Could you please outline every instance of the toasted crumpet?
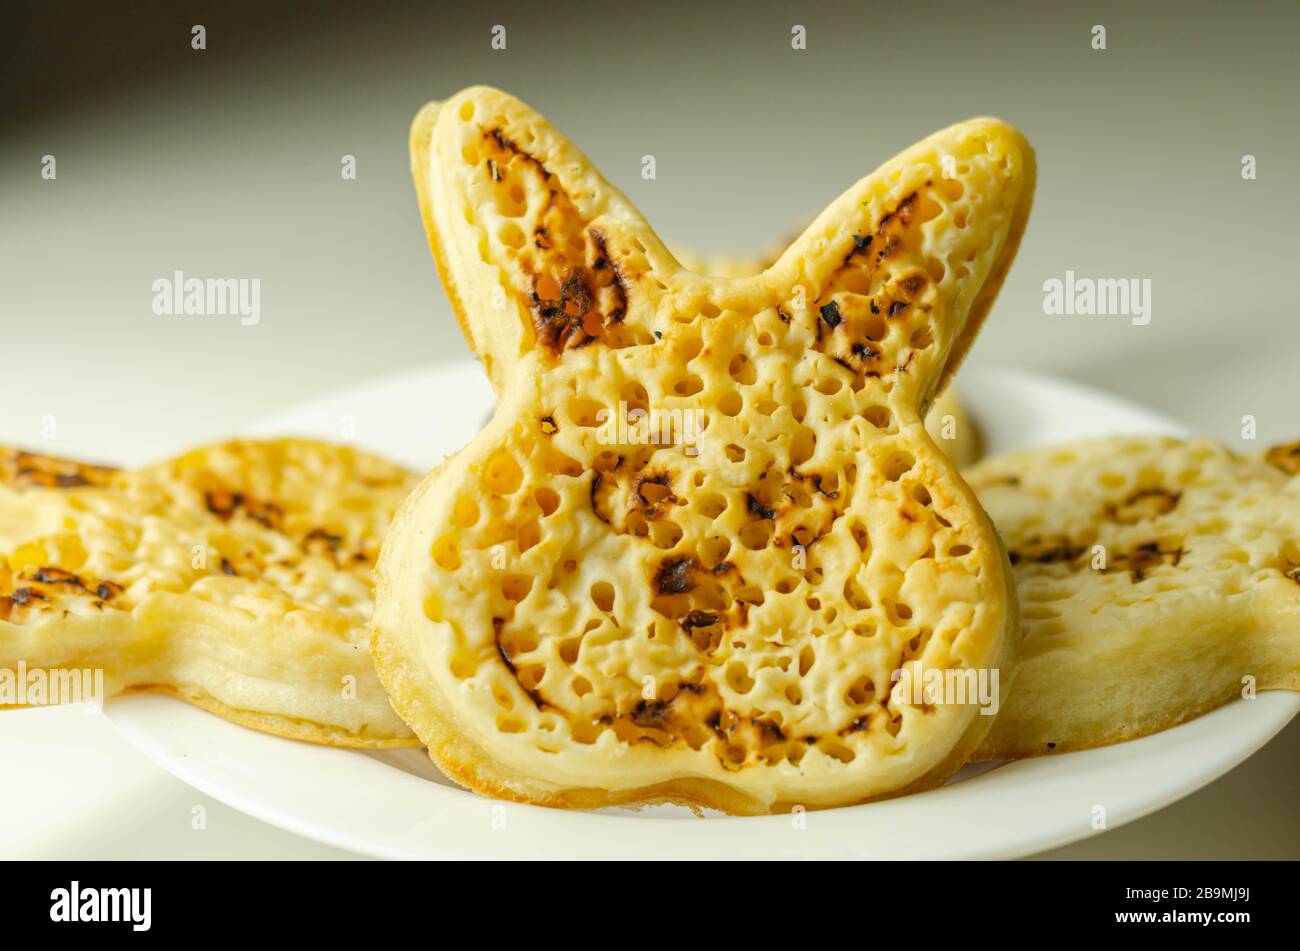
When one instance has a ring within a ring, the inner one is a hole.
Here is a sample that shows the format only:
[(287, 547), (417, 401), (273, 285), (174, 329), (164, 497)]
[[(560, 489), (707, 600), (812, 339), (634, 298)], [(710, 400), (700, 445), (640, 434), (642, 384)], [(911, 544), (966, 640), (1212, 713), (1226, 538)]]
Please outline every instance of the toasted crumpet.
[(541, 116), (511, 96), (479, 86), (420, 112), (411, 131), (414, 176), (435, 257), (462, 327), (498, 392), (498, 412), (481, 435), (429, 476), (401, 508), (382, 551), (372, 651), (393, 703), (447, 774), (480, 793), (568, 808), (669, 801), (744, 813), (849, 804), (938, 785), (968, 759), (991, 723), (974, 702), (930, 702), (905, 688), (923, 670), (960, 675), (998, 672), (1007, 689), (1019, 638), (1011, 574), (987, 515), (920, 422), (971, 342), (1005, 274), (1026, 223), (1035, 179), (1032, 152), (1016, 130), (989, 118), (962, 123), (919, 143), (849, 189), (763, 273), (744, 279), (709, 279), (683, 269), (631, 205)]
[(236, 722), (270, 733), (341, 747), (413, 746), (415, 738), (392, 710), (369, 658), (365, 632), (372, 610), (373, 563), (394, 510), (416, 481), (409, 473), (364, 452), (302, 440), (238, 441), (197, 450), (165, 463), (128, 473), (0, 448), (0, 670), (103, 670), (106, 697), (137, 690), (172, 694)]
[(1155, 733), (1213, 709), (1252, 690), (1300, 689), (1300, 476), (1300, 447), (1280, 447), (1259, 458), (1243, 458), (1208, 440), (1181, 441), (1162, 437), (1125, 437), (1012, 453), (983, 461), (966, 475), (1003, 535), (1016, 577), (1025, 634), (1017, 683), (976, 758), (1007, 759), (1096, 747)]

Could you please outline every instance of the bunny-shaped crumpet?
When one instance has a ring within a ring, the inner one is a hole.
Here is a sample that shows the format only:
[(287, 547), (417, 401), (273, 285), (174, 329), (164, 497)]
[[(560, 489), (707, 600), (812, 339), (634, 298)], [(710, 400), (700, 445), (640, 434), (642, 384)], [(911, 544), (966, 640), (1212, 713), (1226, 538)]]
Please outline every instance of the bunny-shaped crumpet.
[(1023, 658), (1016, 686), (975, 758), (1004, 759), (1089, 748), (1134, 738), (1169, 728), (1255, 690), (1300, 688), (1300, 444), (1275, 448), (1259, 457), (1241, 457), (1204, 438), (1186, 442), (1163, 437), (1120, 437), (1008, 454), (981, 462), (967, 475), (1005, 538), (1014, 567), (1024, 620)]
[(923, 670), (963, 682), (998, 671), (1006, 688), (1019, 634), (1009, 569), (987, 516), (921, 425), (924, 410), (966, 351), (1004, 276), (1025, 225), (1035, 180), (1032, 153), (1018, 132), (993, 119), (961, 123), (913, 147), (847, 191), (764, 273), (745, 279), (710, 279), (683, 270), (642, 218), (571, 143), (524, 103), (493, 89), (472, 88), (418, 115), (413, 130), (414, 174), (435, 255), (462, 326), (497, 388), (498, 411), (482, 434), (428, 477), (398, 513), (381, 555), (372, 652), (393, 704), (447, 774), (476, 791), (523, 801), (575, 808), (666, 800), (742, 813), (846, 804), (936, 785), (965, 762), (990, 726), (971, 691), (960, 703), (924, 690)]
[(398, 504), (417, 482), (409, 473), (363, 452), (304, 440), (237, 441), (199, 449), (163, 463), (128, 473), (0, 447), (0, 706), (94, 698), (5, 691), (27, 672), (86, 671), (102, 670), (102, 699), (127, 691), (170, 693), (235, 722), (270, 733), (337, 746), (386, 747), (414, 745), (414, 737), (390, 707), (367, 652), (366, 632), (372, 609), (372, 572), (380, 540)]

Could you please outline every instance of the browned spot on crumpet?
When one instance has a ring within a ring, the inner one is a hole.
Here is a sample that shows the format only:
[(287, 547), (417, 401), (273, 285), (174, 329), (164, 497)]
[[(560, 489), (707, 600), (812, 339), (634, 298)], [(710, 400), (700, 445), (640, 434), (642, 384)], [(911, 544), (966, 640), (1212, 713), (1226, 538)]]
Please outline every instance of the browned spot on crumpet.
[(238, 513), (270, 529), (278, 531), (282, 530), (283, 514), (281, 507), (273, 503), (264, 503), (240, 492), (233, 492), (225, 488), (221, 487), (205, 491), (205, 502), (209, 511), (223, 521), (229, 521)]
[(727, 626), (724, 616), (715, 612), (696, 609), (692, 609), (678, 619), (678, 623), (689, 636), (697, 649), (706, 654), (712, 655), (721, 645)]
[(611, 492), (606, 483), (603, 473), (597, 471), (593, 475), (589, 490), (589, 500), (592, 510), (596, 517), (608, 524), (611, 520), (610, 507), (607, 500)]
[(884, 376), (899, 370), (882, 362), (882, 342), (888, 331), (888, 320), (900, 320), (914, 301), (924, 310), (923, 300), (932, 281), (924, 271), (912, 270), (882, 286), (877, 286), (876, 275), (882, 264), (894, 258), (905, 245), (904, 235), (913, 222), (918, 193), (913, 192), (901, 200), (894, 209), (882, 217), (871, 235), (854, 234), (852, 246), (839, 267), (822, 289), (815, 307), (817, 318), (817, 341), (814, 347), (859, 378)]
[(1130, 525), (1171, 512), (1177, 505), (1181, 497), (1181, 492), (1162, 488), (1138, 489), (1120, 503), (1108, 505), (1106, 509), (1107, 517), (1121, 524)]
[(764, 504), (751, 493), (746, 493), (746, 499), (747, 509), (752, 514), (761, 519), (774, 519), (776, 515), (776, 511), (772, 508)]
[(32, 576), (32, 580), (48, 585), (65, 585), (71, 588), (86, 590), (86, 586), (80, 577), (66, 570), (55, 567), (40, 567)]
[[(70, 598), (87, 597), (93, 599), (95, 606), (101, 608), (123, 594), (123, 587), (113, 582), (90, 579), (56, 566), (44, 566), (31, 570), (26, 570), (7, 580), (15, 587), (0, 599), (0, 619), (17, 622), (17, 610), (23, 608), (41, 612), (56, 610)], [(124, 610), (130, 610), (123, 600), (111, 606)]]
[[(767, 717), (752, 718), (727, 709), (714, 688), (683, 682), (669, 700), (641, 700), (627, 713), (613, 720), (613, 729), (627, 743), (649, 742), (662, 748), (682, 743), (698, 750), (709, 743), (724, 766), (732, 770), (744, 768), (757, 756), (771, 763), (790, 756), (797, 743), (788, 739), (779, 725)], [(794, 759), (802, 752), (796, 750)]]
[(493, 624), (495, 645), (500, 658), (510, 674), (519, 686), (529, 697), (537, 709), (541, 710), (550, 705), (536, 688), (525, 685), (521, 679), (513, 659), (502, 643), (501, 636), (505, 623), (504, 618), (493, 618)]
[(64, 489), (108, 485), (117, 470), (110, 467), (90, 464), (22, 451), (7, 451), (0, 455), (0, 484), (7, 484), (22, 488), (35, 487)]
[(654, 577), (654, 588), (661, 594), (669, 595), (687, 593), (694, 589), (695, 585), (692, 575), (700, 566), (694, 558), (668, 558), (661, 563)]
[(530, 245), (519, 253), (519, 265), (531, 276), (532, 288), (527, 304), (539, 342), (557, 354), (601, 340), (616, 347), (624, 343), (610, 335), (610, 329), (622, 323), (628, 309), (628, 288), (615, 260), (610, 255), (605, 235), (597, 229), (587, 229), (581, 215), (551, 171), (541, 162), (496, 128), (484, 131), (484, 140), (490, 155), (484, 165), (494, 182), (512, 171), (535, 175), (548, 196)]
[(326, 552), (334, 554), (345, 539), (340, 535), (332, 533), (320, 527), (314, 529), (304, 537), (302, 546), (305, 551), (321, 553)]
[(635, 496), (640, 510), (647, 520), (653, 520), (660, 517), (666, 510), (668, 506), (680, 504), (680, 500), (672, 491), (671, 474), (666, 471), (637, 476), (635, 480)]
[(645, 456), (635, 453), (628, 461), (621, 456), (605, 471), (595, 470), (590, 489), (590, 500), (594, 514), (619, 532), (641, 537), (649, 534), (649, 523), (662, 519), (674, 505), (680, 505), (682, 500), (673, 492), (671, 472), (666, 471), (644, 472)]
[(40, 591), (31, 587), (20, 587), (13, 591), (10, 597), (17, 606), (25, 606), (35, 601), (48, 601), (49, 597)]
[(1073, 543), (1065, 537), (1047, 538), (1036, 537), (1028, 540), (1020, 549), (1011, 551), (1007, 555), (1012, 566), (1024, 563), (1044, 564), (1065, 563), (1073, 562), (1084, 553), (1085, 547)]
[(119, 585), (113, 582), (104, 581), (97, 584), (95, 590), (96, 596), (102, 601), (108, 602), (118, 597), (122, 594), (124, 589)]
[(683, 628), (688, 629), (712, 626), (721, 622), (722, 616), (716, 613), (702, 610), (691, 610), (680, 621)]
[(1136, 547), (1131, 552), (1116, 554), (1107, 564), (1106, 571), (1127, 571), (1132, 573), (1134, 581), (1142, 581), (1157, 568), (1163, 565), (1178, 566), (1184, 551), (1181, 545), (1175, 548), (1161, 548), (1158, 542), (1151, 542)]
[(697, 749), (714, 739), (714, 730), (704, 724), (719, 722), (722, 715), (722, 703), (715, 690), (692, 683), (681, 683), (669, 700), (641, 699), (628, 712), (612, 720), (614, 729), (623, 741), (629, 743), (648, 742), (660, 747), (668, 747), (678, 743), (685, 743)]
[(904, 302), (909, 302), (915, 298), (925, 284), (925, 279), (920, 273), (913, 272), (895, 282), (896, 291)]
[(667, 720), (669, 703), (665, 701), (653, 700), (648, 701), (643, 699), (637, 703), (629, 717), (633, 723), (639, 726), (650, 728), (659, 728)]
[(1300, 475), (1300, 442), (1271, 447), (1267, 452), (1265, 457), (1267, 462), (1286, 473), (1292, 475)]

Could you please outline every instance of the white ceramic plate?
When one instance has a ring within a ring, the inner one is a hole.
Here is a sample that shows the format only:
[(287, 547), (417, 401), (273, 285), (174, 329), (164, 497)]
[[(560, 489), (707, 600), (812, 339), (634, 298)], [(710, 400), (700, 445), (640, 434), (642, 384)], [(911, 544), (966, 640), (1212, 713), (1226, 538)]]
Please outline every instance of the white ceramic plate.
[[(1065, 844), (1097, 832), (1099, 816), (1110, 829), (1152, 812), (1196, 790), (1245, 760), (1300, 711), (1300, 694), (1275, 692), (1235, 703), (1173, 730), (1118, 746), (1013, 763), (966, 768), (941, 789), (892, 801), (794, 816), (697, 818), (682, 808), (666, 807), (581, 813), (497, 802), (462, 790), (443, 777), (420, 749), (373, 753), (328, 749), (248, 731), (168, 697), (135, 696), (112, 702), (105, 710), (116, 727), (155, 762), (210, 796), (267, 822), (336, 846), (382, 857), (943, 858), (1015, 857)], [(492, 408), (491, 392), (478, 365), (465, 363), (437, 367), (338, 392), (259, 422), (252, 432), (346, 439), (417, 468), (428, 468), (472, 438)], [(960, 377), (961, 396), (980, 426), (989, 452), (1061, 442), (1093, 435), (1185, 431), (1172, 420), (1081, 386), (1012, 370), (967, 370)]]

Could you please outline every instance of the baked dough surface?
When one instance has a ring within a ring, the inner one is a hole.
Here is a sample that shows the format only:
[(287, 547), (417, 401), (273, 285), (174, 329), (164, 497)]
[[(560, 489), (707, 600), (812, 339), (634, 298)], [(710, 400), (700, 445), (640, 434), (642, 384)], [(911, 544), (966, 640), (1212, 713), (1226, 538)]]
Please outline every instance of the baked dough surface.
[[(935, 399), (925, 419), (927, 432), (953, 463), (960, 469), (975, 464), (983, 454), (983, 442), (978, 426), (966, 410), (955, 382), (951, 382)], [(761, 273), (777, 261), (785, 246), (763, 254), (747, 255), (704, 255), (681, 249), (674, 249), (673, 253), (683, 268), (698, 274), (717, 277), (738, 278), (750, 277)]]
[(1159, 732), (1257, 689), (1300, 689), (1300, 476), (1300, 447), (1278, 447), (1259, 457), (1241, 457), (1208, 440), (1181, 441), (1159, 437), (1125, 437), (1013, 453), (986, 460), (965, 473), (1005, 539), (1017, 583), (1024, 629), (1021, 664), (1014, 689), (976, 758), (1007, 759), (1096, 747)]
[(369, 658), (366, 628), (373, 609), (373, 565), (392, 514), (417, 481), (410, 473), (363, 452), (309, 440), (235, 441), (199, 449), (163, 463), (129, 473), (0, 447), (0, 669), (103, 670), (106, 697), (129, 691), (167, 692), (247, 726), (284, 736), (341, 746), (378, 747), (415, 745), (415, 738), (391, 708)]
[(372, 653), (395, 706), (449, 776), (486, 794), (561, 807), (675, 801), (744, 813), (846, 804), (933, 786), (961, 767), (990, 725), (974, 703), (916, 703), (894, 672), (998, 670), (1007, 690), (1019, 636), (1009, 571), (988, 517), (920, 421), (969, 346), (1007, 270), (1025, 225), (1035, 180), (1032, 152), (1016, 130), (993, 119), (961, 123), (918, 144), (848, 190), (760, 275), (710, 279), (683, 269), (636, 211), (559, 132), (519, 100), (480, 86), (422, 110), (412, 129), (412, 167), (434, 254), (462, 327), (498, 392), (497, 415), (470, 445), (430, 475), (400, 510), (381, 553)]

